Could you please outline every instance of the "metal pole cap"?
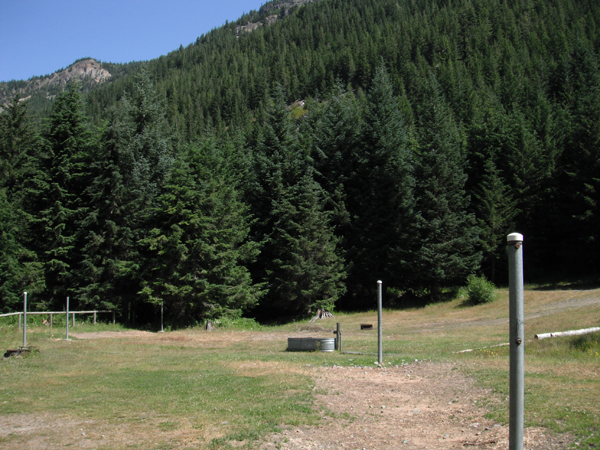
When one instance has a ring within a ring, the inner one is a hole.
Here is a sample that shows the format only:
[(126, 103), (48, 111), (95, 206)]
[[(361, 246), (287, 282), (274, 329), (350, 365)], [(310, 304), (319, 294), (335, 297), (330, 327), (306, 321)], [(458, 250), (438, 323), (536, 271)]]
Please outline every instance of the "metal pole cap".
[(507, 236), (507, 242), (523, 242), (523, 235), (519, 233), (512, 233)]
[(383, 281), (379, 280), (378, 279), (377, 284), (382, 284), (382, 282)]

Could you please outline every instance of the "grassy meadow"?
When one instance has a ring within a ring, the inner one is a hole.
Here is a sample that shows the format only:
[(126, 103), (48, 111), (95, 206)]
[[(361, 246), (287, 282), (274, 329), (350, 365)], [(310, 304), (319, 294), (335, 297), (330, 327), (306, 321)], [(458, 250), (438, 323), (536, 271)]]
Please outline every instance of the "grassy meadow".
[[(111, 448), (254, 448), (262, 437), (289, 427), (320, 424), (321, 417), (315, 403), (315, 383), (307, 368), (331, 365), (373, 365), (377, 348), (376, 311), (347, 314), (309, 324), (305, 321), (266, 327), (247, 321), (229, 324), (211, 332), (198, 328), (156, 333), (130, 330), (119, 325), (80, 323), (70, 329), (71, 341), (65, 341), (64, 320), (57, 319), (51, 333), (38, 316), (28, 325), (28, 344), (39, 347), (40, 353), (0, 361), (0, 429), (16, 422), (31, 424), (29, 433), (0, 433), (0, 446), (8, 448), (46, 447)], [(600, 326), (600, 289), (580, 291), (529, 289), (525, 291), (526, 339), (526, 426), (544, 426), (555, 432), (574, 435), (580, 448), (600, 448), (600, 334), (535, 341), (534, 334)], [(384, 364), (393, 365), (417, 360), (450, 361), (493, 393), (485, 406), (488, 416), (501, 423), (508, 422), (508, 346), (492, 347), (508, 341), (508, 290), (498, 290), (494, 303), (468, 307), (461, 298), (424, 307), (384, 311)], [(344, 350), (352, 353), (286, 353), (287, 336), (333, 336), (336, 321), (342, 324)], [(0, 318), (0, 350), (22, 346), (22, 334), (13, 318)], [(127, 337), (83, 338), (98, 332), (116, 332)], [(373, 323), (373, 330), (360, 331), (360, 323)], [(316, 333), (305, 330), (310, 325), (324, 330)]]

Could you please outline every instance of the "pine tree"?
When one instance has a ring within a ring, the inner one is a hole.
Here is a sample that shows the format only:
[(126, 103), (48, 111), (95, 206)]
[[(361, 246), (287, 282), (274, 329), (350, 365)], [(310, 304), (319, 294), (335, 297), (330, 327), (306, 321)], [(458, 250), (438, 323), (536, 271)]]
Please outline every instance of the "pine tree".
[(468, 213), (469, 199), (464, 190), (466, 179), (464, 171), (465, 163), (461, 145), (461, 134), (453, 119), (452, 114), (443, 97), (434, 75), (430, 74), (429, 80), (424, 91), (419, 113), (418, 144), (416, 202), (416, 219), (412, 238), (419, 246), (409, 263), (415, 288), (429, 290), (433, 299), (438, 299), (442, 288), (464, 282), (467, 276), (477, 270), (482, 255), (475, 250), (480, 232), (475, 224), (475, 217)]
[(147, 72), (142, 70), (137, 76), (131, 92), (122, 99), (117, 110), (113, 111), (109, 122), (102, 136), (102, 147), (94, 164), (94, 179), (86, 193), (92, 200), (92, 206), (85, 220), (86, 241), (83, 266), (90, 281), (79, 293), (86, 304), (108, 307), (121, 307), (123, 316), (134, 322), (136, 308), (142, 283), (141, 275), (143, 271), (145, 246), (140, 243), (154, 226), (152, 216), (172, 162), (176, 142), (166, 119), (162, 101), (156, 92)]
[(44, 158), (45, 188), (41, 195), (41, 203), (43, 209), (39, 212), (39, 221), (43, 227), (38, 242), (43, 252), (39, 256), (43, 258), (45, 271), (47, 299), (57, 306), (62, 305), (65, 299), (85, 283), (80, 270), (82, 258), (81, 250), (83, 246), (81, 222), (85, 216), (89, 203), (84, 193), (90, 180), (88, 167), (97, 141), (96, 136), (88, 129), (87, 120), (83, 114), (83, 106), (81, 96), (76, 85), (70, 85), (68, 90), (56, 99), (55, 105), (43, 135), (47, 152)]
[(184, 151), (169, 177), (154, 214), (157, 227), (151, 230), (149, 236), (140, 241), (148, 248), (142, 293), (152, 304), (164, 303), (167, 314), (174, 321), (179, 324), (226, 316), (238, 317), (245, 310), (253, 306), (261, 296), (260, 286), (252, 283), (247, 265), (254, 261), (258, 253), (258, 244), (248, 239), (250, 229), (249, 208), (242, 200), (238, 185), (239, 181), (230, 167), (227, 152), (217, 145), (214, 138), (207, 138), (200, 147), (191, 146)]
[(324, 107), (320, 107), (316, 101), (308, 106), (309, 112), (302, 124), (302, 138), (304, 147), (308, 149), (315, 171), (315, 179), (321, 186), (327, 195), (327, 207), (333, 211), (333, 219), (337, 229), (336, 234), (343, 233), (342, 229), (350, 224), (346, 204), (347, 200), (346, 196), (345, 185), (352, 174), (351, 158), (359, 142), (361, 119), (359, 106), (353, 94), (344, 90), (339, 82), (325, 102)]
[(574, 125), (568, 140), (568, 152), (563, 153), (562, 199), (563, 217), (571, 218), (563, 225), (563, 233), (571, 233), (576, 230), (578, 236), (566, 246), (564, 251), (574, 266), (587, 270), (596, 270), (600, 264), (600, 174), (600, 59), (590, 48), (578, 48), (579, 70), (577, 76), (578, 94), (572, 112)]
[(345, 280), (344, 263), (337, 246), (339, 240), (334, 234), (331, 225), (331, 213), (323, 209), (323, 193), (319, 185), (313, 180), (310, 171), (296, 184), (287, 188), (281, 200), (274, 204), (274, 226), (264, 249), (274, 259), (266, 267), (270, 288), (268, 305), (287, 315), (302, 315), (314, 313), (318, 310), (333, 311), (337, 300), (345, 293)]
[(291, 120), (289, 109), (284, 100), (283, 91), (279, 86), (275, 91), (273, 102), (267, 114), (267, 120), (256, 151), (256, 182), (253, 210), (257, 218), (254, 235), (256, 241), (264, 243), (254, 270), (256, 279), (264, 281), (268, 292), (260, 307), (264, 315), (304, 315), (316, 309), (333, 308), (335, 302), (344, 291), (343, 263), (338, 253), (337, 242), (331, 223), (331, 214), (325, 210), (322, 189), (314, 180), (312, 169), (298, 144), (297, 130)]
[(400, 112), (398, 99), (393, 94), (391, 82), (384, 66), (380, 65), (372, 82), (368, 97), (368, 103), (360, 138), (361, 144), (354, 147), (346, 162), (352, 169), (345, 186), (351, 223), (347, 236), (347, 257), (353, 264), (349, 275), (355, 300), (349, 300), (352, 307), (362, 307), (361, 303), (367, 294), (373, 290), (377, 280), (385, 280), (387, 286), (401, 287), (407, 278), (402, 262), (410, 253), (408, 234), (412, 220), (414, 197), (413, 159), (403, 119)]
[(489, 279), (492, 283), (496, 283), (496, 263), (504, 253), (506, 236), (513, 230), (513, 221), (518, 212), (509, 187), (505, 183), (492, 159), (486, 160), (482, 182), (475, 194), (477, 215), (477, 221), (480, 231), (480, 242), (483, 252), (484, 270), (489, 272)]
[(33, 294), (41, 292), (43, 285), (43, 272), (36, 254), (32, 249), (31, 224), (32, 220), (31, 211), (33, 200), (32, 181), (37, 175), (37, 154), (40, 144), (38, 136), (33, 130), (27, 115), (27, 102), (21, 102), (18, 96), (5, 105), (0, 113), (0, 310), (11, 313), (21, 301), (23, 290)]

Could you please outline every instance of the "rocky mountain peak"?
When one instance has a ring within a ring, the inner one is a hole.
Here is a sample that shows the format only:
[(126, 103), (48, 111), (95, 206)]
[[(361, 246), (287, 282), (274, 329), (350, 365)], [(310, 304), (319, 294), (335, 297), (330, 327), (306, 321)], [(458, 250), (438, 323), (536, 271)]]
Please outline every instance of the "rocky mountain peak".
[(90, 81), (97, 84), (102, 83), (110, 78), (111, 74), (106, 70), (101, 67), (100, 63), (91, 58), (89, 59), (80, 60), (63, 70), (56, 72), (48, 77), (36, 79), (34, 83), (34, 87), (42, 87), (46, 85), (61, 86), (65, 86), (70, 80), (74, 79), (78, 81)]
[(103, 68), (99, 62), (91, 58), (86, 58), (77, 61), (65, 69), (60, 70), (50, 75), (38, 77), (34, 77), (26, 81), (0, 83), (0, 105), (4, 103), (11, 98), (18, 94), (25, 100), (40, 92), (48, 98), (52, 98), (66, 86), (70, 80), (74, 80), (86, 85), (99, 85), (109, 80), (112, 76), (110, 72)]

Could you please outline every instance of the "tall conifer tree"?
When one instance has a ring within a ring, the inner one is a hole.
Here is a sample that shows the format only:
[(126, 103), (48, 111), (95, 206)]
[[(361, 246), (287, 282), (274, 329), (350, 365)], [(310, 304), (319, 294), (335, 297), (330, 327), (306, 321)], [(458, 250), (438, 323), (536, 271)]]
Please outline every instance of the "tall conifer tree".
[(412, 220), (414, 197), (413, 159), (403, 119), (386, 69), (383, 64), (378, 67), (368, 95), (368, 103), (360, 138), (360, 145), (355, 146), (347, 164), (352, 165), (352, 171), (346, 184), (346, 194), (351, 221), (351, 225), (347, 237), (348, 258), (352, 263), (349, 280), (352, 284), (351, 291), (356, 300), (349, 299), (349, 306), (364, 307), (361, 303), (375, 287), (376, 280), (385, 280), (387, 286), (400, 287), (406, 279), (406, 272), (402, 261), (410, 255), (408, 233)]
[(38, 135), (33, 131), (27, 115), (27, 102), (22, 102), (17, 95), (9, 104), (5, 104), (0, 114), (0, 309), (4, 312), (11, 312), (21, 303), (23, 290), (32, 294), (40, 292), (43, 286), (43, 272), (36, 254), (33, 250), (31, 230), (32, 220), (31, 214), (35, 191), (33, 182), (38, 178), (38, 154), (40, 147)]
[(93, 200), (93, 206), (86, 218), (85, 267), (91, 282), (79, 292), (87, 303), (109, 307), (122, 306), (123, 316), (128, 316), (131, 321), (135, 321), (135, 309), (142, 286), (141, 276), (146, 246), (140, 243), (154, 226), (152, 216), (173, 159), (175, 142), (173, 134), (165, 118), (165, 111), (147, 72), (142, 70), (137, 76), (131, 92), (122, 99), (118, 109), (112, 112), (111, 118), (102, 136), (102, 148), (94, 164), (94, 181), (87, 192)]
[(412, 239), (419, 244), (409, 263), (413, 278), (413, 284), (416, 288), (429, 290), (434, 299), (438, 299), (442, 287), (449, 286), (463, 282), (469, 274), (474, 273), (479, 267), (481, 255), (476, 249), (479, 234), (474, 215), (468, 213), (469, 199), (465, 191), (466, 175), (464, 171), (465, 159), (462, 149), (461, 134), (453, 119), (452, 114), (444, 99), (435, 76), (431, 73), (424, 91), (418, 119), (418, 151), (416, 177), (417, 181), (416, 194), (416, 217)]
[(238, 316), (245, 310), (253, 306), (261, 295), (260, 286), (253, 284), (247, 266), (254, 261), (258, 253), (258, 243), (249, 241), (250, 222), (248, 205), (243, 203), (236, 172), (232, 170), (227, 154), (212, 138), (207, 138), (200, 147), (191, 146), (184, 151), (174, 167), (165, 187), (165, 192), (160, 198), (154, 213), (156, 227), (141, 242), (148, 247), (142, 293), (152, 304), (164, 303), (168, 315), (178, 323), (188, 323), (207, 318), (218, 318), (222, 316)]
[(267, 114), (267, 120), (256, 151), (256, 182), (254, 208), (257, 219), (255, 231), (256, 239), (263, 243), (263, 248), (254, 269), (258, 279), (263, 280), (268, 291), (261, 307), (262, 313), (270, 315), (302, 315), (318, 309), (332, 309), (336, 301), (344, 291), (343, 278), (343, 263), (338, 253), (337, 242), (331, 223), (331, 214), (325, 210), (321, 187), (314, 181), (312, 168), (298, 145), (298, 132), (290, 116), (290, 111), (285, 102), (282, 87), (277, 87), (272, 105)]
[(45, 272), (48, 299), (57, 306), (64, 303), (66, 296), (71, 296), (86, 282), (81, 272), (83, 237), (81, 223), (85, 216), (89, 205), (85, 191), (90, 181), (89, 166), (98, 139), (88, 128), (87, 120), (83, 113), (82, 99), (77, 85), (70, 85), (67, 91), (58, 97), (43, 136), (47, 150), (44, 160), (44, 166), (46, 186), (41, 195), (42, 209), (39, 214), (39, 219), (43, 228), (38, 240), (43, 252)]

